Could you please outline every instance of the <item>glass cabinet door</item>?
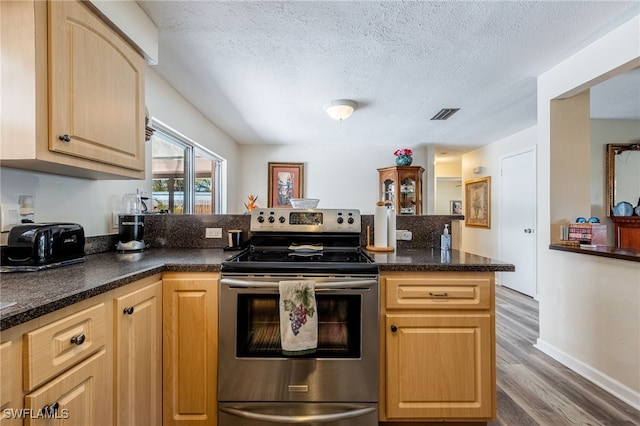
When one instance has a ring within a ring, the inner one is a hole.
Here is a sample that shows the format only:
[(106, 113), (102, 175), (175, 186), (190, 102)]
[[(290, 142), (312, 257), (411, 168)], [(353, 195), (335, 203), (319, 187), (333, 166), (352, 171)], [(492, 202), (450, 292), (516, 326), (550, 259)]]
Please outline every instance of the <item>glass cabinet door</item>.
[(416, 214), (416, 183), (414, 179), (406, 178), (401, 181), (400, 190), (400, 214), (405, 215), (412, 215)]
[(394, 181), (390, 179), (387, 179), (382, 182), (381, 195), (381, 201), (389, 201), (393, 204), (395, 204), (395, 185)]

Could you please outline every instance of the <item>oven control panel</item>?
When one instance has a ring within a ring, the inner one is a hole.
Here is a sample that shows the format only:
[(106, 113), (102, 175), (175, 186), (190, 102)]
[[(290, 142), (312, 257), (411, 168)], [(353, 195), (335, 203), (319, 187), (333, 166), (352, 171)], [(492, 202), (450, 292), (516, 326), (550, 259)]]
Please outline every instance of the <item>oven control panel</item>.
[(253, 232), (315, 232), (319, 233), (334, 232), (343, 232), (348, 233), (361, 232), (361, 219), (359, 210), (355, 209), (300, 209), (278, 208), (256, 208), (251, 211), (251, 221), (250, 230)]

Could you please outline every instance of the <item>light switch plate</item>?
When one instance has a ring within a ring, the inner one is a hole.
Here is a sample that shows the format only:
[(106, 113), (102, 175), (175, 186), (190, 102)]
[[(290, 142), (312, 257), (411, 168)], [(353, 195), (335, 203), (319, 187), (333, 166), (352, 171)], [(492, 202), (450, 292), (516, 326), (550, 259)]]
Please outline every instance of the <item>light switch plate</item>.
[(222, 228), (206, 228), (205, 238), (222, 238)]
[(2, 204), (0, 207), (1, 212), (0, 217), (0, 228), (2, 232), (10, 231), (11, 228), (16, 225), (20, 222), (19, 208), (19, 204)]

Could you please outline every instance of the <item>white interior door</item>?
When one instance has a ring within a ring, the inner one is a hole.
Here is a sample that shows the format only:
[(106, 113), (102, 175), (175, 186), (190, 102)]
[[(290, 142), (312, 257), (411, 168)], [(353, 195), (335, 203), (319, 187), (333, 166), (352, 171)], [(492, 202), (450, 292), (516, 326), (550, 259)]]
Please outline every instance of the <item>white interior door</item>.
[(501, 273), (500, 278), (501, 284), (532, 297), (537, 297), (536, 278), (536, 156), (535, 146), (520, 152), (509, 155), (501, 159), (501, 178), (499, 204), (500, 211), (499, 228), (499, 255), (501, 260), (515, 265), (515, 272)]

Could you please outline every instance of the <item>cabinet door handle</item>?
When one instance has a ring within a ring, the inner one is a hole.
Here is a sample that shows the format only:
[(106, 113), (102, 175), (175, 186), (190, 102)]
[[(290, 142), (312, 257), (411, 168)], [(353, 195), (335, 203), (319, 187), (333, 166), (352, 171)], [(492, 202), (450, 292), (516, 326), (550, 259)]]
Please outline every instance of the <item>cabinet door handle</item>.
[(132, 315), (134, 312), (134, 308), (133, 306), (129, 306), (131, 307), (124, 308), (123, 313), (130, 315)]
[(393, 325), (390, 326), (391, 331), (395, 333), (397, 330), (397, 326)]
[(66, 142), (70, 142), (71, 141), (71, 137), (67, 134), (66, 134), (59, 136), (59, 140)]
[(59, 403), (57, 402), (52, 403), (54, 404), (49, 405), (45, 405), (42, 410), (42, 412), (47, 414), (51, 417), (55, 416), (57, 412), (59, 407)]
[(448, 297), (448, 293), (446, 292), (441, 293), (437, 293), (429, 292), (429, 295), (432, 297)]
[(70, 341), (72, 344), (81, 345), (85, 342), (86, 338), (87, 337), (83, 334), (80, 334), (80, 335), (72, 337)]

